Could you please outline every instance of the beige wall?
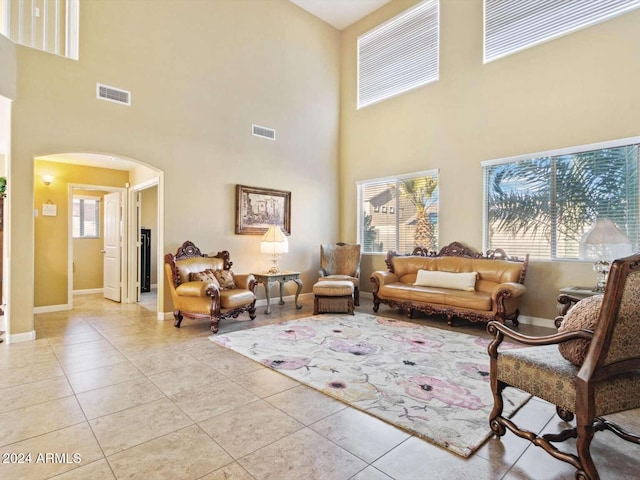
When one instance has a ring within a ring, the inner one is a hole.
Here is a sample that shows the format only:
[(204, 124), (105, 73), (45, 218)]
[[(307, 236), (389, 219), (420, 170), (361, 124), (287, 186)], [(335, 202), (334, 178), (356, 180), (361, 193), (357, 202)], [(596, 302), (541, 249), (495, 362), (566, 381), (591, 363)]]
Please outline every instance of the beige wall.
[(103, 274), (104, 258), (102, 252), (104, 246), (103, 227), (102, 223), (104, 208), (103, 197), (108, 192), (97, 190), (85, 190), (74, 188), (73, 195), (99, 197), (100, 199), (100, 235), (96, 238), (73, 238), (73, 291), (101, 289), (104, 283)]
[[(35, 246), (34, 307), (62, 305), (67, 304), (68, 280), (69, 206), (69, 183), (76, 184), (124, 187), (130, 176), (127, 171), (81, 166), (49, 161), (37, 160), (34, 167), (34, 180), (35, 189), (34, 196), (28, 205), (34, 204), (38, 213), (35, 219)], [(57, 206), (57, 216), (42, 216), (42, 205), (50, 201)], [(42, 174), (51, 174), (55, 176), (54, 182), (48, 186), (44, 185), (41, 178)], [(29, 210), (23, 207), (22, 212), (23, 217)], [(84, 270), (76, 262), (76, 269)], [(73, 288), (99, 288), (97, 287), (77, 287)], [(103, 285), (101, 278), (99, 287)]]
[(156, 286), (158, 282), (157, 265), (158, 219), (158, 188), (155, 186), (146, 189), (141, 192), (141, 228), (147, 228), (151, 230), (151, 284)]
[(16, 48), (15, 44), (6, 37), (0, 34), (0, 64), (2, 67), (0, 70), (0, 95), (12, 99), (16, 98), (17, 82), (17, 71)]
[[(358, 36), (417, 2), (413, 0), (395, 0), (342, 33), (341, 125), (341, 230), (345, 239), (356, 239), (356, 181), (435, 168), (440, 169), (440, 246), (459, 240), (480, 248), (482, 244), (482, 161), (491, 159), (640, 135), (640, 62), (637, 55), (640, 42), (640, 10), (485, 65), (482, 61), (483, 29), (483, 0), (441, 1), (440, 56), (440, 81), (361, 110), (356, 111), (356, 60)], [(526, 284), (529, 288), (522, 308), (523, 314), (551, 319), (555, 314), (555, 297), (562, 286), (595, 284), (595, 278), (589, 264), (562, 262), (532, 262)], [(362, 274), (366, 280), (372, 269), (385, 269), (383, 257), (365, 258)], [(365, 280), (363, 289), (371, 289)]]
[[(134, 2), (83, 2), (80, 15), (80, 58), (78, 62), (18, 46), (19, 96), (13, 106), (12, 184), (16, 189), (12, 212), (13, 262), (21, 266), (11, 270), (12, 289), (10, 334), (33, 331), (33, 282), (41, 283), (38, 270), (34, 279), (33, 217), (25, 214), (25, 205), (33, 205), (33, 157), (41, 155), (74, 151), (113, 154), (141, 161), (164, 171), (165, 232), (163, 252), (173, 252), (187, 238), (210, 254), (225, 249), (231, 252), (235, 271), (240, 273), (263, 267), (266, 262), (259, 250), (259, 236), (234, 235), (236, 183), (292, 191), (292, 233), (289, 239), (290, 251), (281, 261), (283, 268), (301, 270), (305, 292), (309, 292), (318, 270), (318, 243), (338, 239), (338, 190), (337, 186), (340, 36), (337, 31), (286, 0), (223, 0), (200, 2), (138, 0)], [(132, 91), (131, 108), (95, 99), (96, 81)], [(277, 142), (251, 136), (252, 122), (277, 129)], [(170, 299), (165, 298), (165, 311), (171, 311)], [(287, 293), (293, 293), (295, 285), (287, 285)], [(38, 304), (55, 300), (38, 298)]]

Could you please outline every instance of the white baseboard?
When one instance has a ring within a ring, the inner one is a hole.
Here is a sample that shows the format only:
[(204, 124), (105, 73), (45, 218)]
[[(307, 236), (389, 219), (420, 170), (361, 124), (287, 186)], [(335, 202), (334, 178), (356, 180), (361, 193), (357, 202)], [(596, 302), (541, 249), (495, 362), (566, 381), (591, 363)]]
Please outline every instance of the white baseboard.
[(158, 288), (158, 284), (152, 284), (150, 285), (151, 289), (156, 289)]
[(105, 289), (101, 288), (94, 288), (96, 289), (91, 289), (73, 290), (73, 295), (79, 295), (92, 294), (103, 293)]
[(34, 314), (47, 313), (63, 311), (71, 310), (71, 307), (67, 304), (62, 304), (60, 305), (53, 305), (37, 307), (34, 307), (33, 312)]
[(173, 312), (162, 312), (158, 311), (157, 314), (157, 315), (158, 320), (172, 320), (174, 319)]
[(36, 334), (35, 330), (18, 334), (7, 335), (7, 342), (8, 344), (32, 341), (36, 339)]

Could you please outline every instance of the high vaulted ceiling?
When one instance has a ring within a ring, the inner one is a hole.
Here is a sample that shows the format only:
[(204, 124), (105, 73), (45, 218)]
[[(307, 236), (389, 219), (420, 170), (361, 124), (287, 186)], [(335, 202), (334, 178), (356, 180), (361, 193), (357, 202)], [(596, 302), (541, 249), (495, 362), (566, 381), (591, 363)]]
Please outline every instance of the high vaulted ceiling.
[(290, 0), (290, 1), (332, 25), (339, 30), (343, 29), (377, 9), (391, 0)]

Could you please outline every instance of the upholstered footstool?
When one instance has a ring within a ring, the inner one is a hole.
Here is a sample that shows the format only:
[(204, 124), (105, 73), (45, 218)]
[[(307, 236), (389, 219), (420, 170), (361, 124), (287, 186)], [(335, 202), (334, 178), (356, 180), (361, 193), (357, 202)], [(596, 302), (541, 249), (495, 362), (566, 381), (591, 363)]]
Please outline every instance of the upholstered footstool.
[(313, 287), (314, 299), (314, 315), (320, 313), (345, 313), (354, 314), (354, 301), (353, 297), (354, 287), (352, 281), (342, 281), (338, 280), (334, 281), (325, 280), (317, 282)]

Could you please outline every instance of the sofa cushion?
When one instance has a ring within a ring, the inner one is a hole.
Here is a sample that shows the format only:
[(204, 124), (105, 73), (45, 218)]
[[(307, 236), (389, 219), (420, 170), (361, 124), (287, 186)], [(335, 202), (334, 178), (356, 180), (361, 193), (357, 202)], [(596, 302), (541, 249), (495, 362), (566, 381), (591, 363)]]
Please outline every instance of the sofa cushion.
[(214, 270), (210, 269), (207, 269), (201, 272), (191, 272), (189, 275), (189, 280), (192, 281), (208, 282), (220, 287), (220, 285), (214, 274)]
[(220, 270), (214, 270), (214, 275), (220, 285), (221, 289), (231, 289), (235, 288), (235, 281), (233, 277), (233, 273), (229, 270)]
[[(581, 300), (567, 313), (558, 329), (558, 333), (583, 329), (593, 330), (597, 322), (601, 306), (603, 299), (603, 295), (595, 295)], [(576, 366), (581, 366), (586, 356), (590, 341), (583, 339), (576, 339), (558, 344), (558, 348), (562, 356)]]
[(474, 291), (477, 274), (476, 272), (470, 272), (458, 273), (437, 271), (419, 270), (417, 273), (417, 277), (414, 286), (437, 287), (466, 291)]
[(175, 263), (180, 279), (180, 283), (184, 283), (190, 281), (189, 278), (190, 274), (204, 271), (208, 269), (215, 270), (224, 268), (224, 260), (216, 257), (204, 257), (196, 256), (179, 260)]
[(220, 291), (220, 303), (222, 308), (229, 309), (241, 307), (251, 303), (255, 300), (255, 295), (249, 290), (241, 289), (237, 289), (228, 289)]

